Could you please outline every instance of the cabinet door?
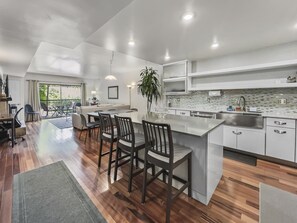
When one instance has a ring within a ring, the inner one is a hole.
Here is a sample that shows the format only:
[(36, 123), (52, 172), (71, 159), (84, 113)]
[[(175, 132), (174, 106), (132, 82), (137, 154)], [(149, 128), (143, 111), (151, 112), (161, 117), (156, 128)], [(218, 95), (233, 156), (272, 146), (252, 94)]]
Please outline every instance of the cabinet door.
[(262, 155), (266, 154), (265, 153), (265, 132), (262, 130), (256, 130), (244, 129), (238, 128), (237, 133), (237, 149), (244, 151)]
[(295, 157), (295, 129), (283, 128), (268, 126), (267, 127), (267, 131), (266, 150), (266, 155), (269, 156), (273, 157), (290, 161), (294, 161)]
[(237, 129), (236, 127), (224, 126), (223, 139), (223, 144), (225, 147), (234, 148), (234, 150), (237, 146)]

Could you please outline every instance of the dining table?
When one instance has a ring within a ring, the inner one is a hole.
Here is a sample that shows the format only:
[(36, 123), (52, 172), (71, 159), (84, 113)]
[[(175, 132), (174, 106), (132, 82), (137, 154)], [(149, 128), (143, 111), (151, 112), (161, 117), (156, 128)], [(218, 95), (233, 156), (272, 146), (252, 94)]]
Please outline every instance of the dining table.
[(14, 115), (10, 114), (1, 114), (0, 117), (0, 125), (3, 124), (10, 123), (11, 125), (11, 130), (12, 128), (11, 134), (12, 148), (14, 147), (15, 143), (15, 119)]
[(99, 117), (99, 113), (108, 114), (110, 114), (113, 118), (113, 116), (118, 114), (122, 114), (134, 112), (136, 111), (132, 110), (126, 109), (123, 109), (119, 110), (113, 110), (107, 111), (93, 112), (87, 113), (88, 118), (88, 122), (91, 122), (91, 118), (95, 118)]

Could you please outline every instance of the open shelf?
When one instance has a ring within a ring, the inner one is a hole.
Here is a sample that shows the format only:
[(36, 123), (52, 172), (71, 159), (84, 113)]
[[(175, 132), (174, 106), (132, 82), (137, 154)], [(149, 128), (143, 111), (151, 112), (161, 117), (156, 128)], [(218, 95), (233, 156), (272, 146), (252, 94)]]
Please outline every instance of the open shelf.
[(211, 83), (204, 83), (194, 84), (190, 85), (188, 89), (189, 91), (210, 90), (219, 90), (240, 89), (246, 89), (267, 88), (284, 88), (297, 87), (297, 83), (287, 83), (282, 79), (272, 79), (268, 80), (260, 80), (240, 81), (225, 82)]
[(169, 78), (163, 79), (163, 82), (179, 82), (187, 80), (186, 79), (186, 77), (178, 77), (174, 78)]
[(281, 61), (277, 62), (260, 64), (244, 66), (239, 67), (229, 68), (214, 70), (199, 72), (193, 73), (189, 73), (188, 76), (191, 77), (197, 77), (210, 76), (227, 74), (238, 73), (255, 71), (260, 70), (264, 70), (281, 68), (295, 66), (297, 66), (297, 60), (284, 60), (286, 61)]

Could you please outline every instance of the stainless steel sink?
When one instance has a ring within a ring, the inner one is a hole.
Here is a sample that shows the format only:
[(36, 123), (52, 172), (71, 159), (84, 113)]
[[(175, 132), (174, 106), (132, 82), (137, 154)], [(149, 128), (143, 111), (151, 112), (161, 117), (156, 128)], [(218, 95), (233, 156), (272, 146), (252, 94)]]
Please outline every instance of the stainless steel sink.
[(218, 112), (220, 113), (216, 113), (216, 119), (221, 119), (225, 120), (225, 125), (236, 126), (246, 127), (253, 128), (262, 129), (264, 125), (264, 120), (262, 115), (257, 113), (253, 113), (237, 112), (231, 113), (233, 112)]

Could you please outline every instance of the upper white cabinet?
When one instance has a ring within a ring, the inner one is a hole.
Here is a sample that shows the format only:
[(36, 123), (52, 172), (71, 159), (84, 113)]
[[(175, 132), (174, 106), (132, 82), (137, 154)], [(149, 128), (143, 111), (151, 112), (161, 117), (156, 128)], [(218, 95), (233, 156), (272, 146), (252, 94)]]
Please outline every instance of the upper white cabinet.
[(287, 83), (286, 79), (287, 77), (296, 73), (297, 64), (297, 60), (289, 60), (285, 61), (281, 61), (270, 63), (249, 65), (249, 66), (236, 67), (213, 70), (204, 71), (193, 73), (188, 74), (188, 91), (207, 90), (212, 90), (243, 89), (268, 88), (276, 88), (297, 87), (297, 83)]
[(182, 61), (166, 64), (163, 65), (163, 80), (162, 78), (163, 83), (164, 91), (166, 95), (172, 95), (185, 94), (188, 92), (187, 87), (187, 75), (191, 70), (191, 64), (189, 61), (185, 60), (183, 61)]

